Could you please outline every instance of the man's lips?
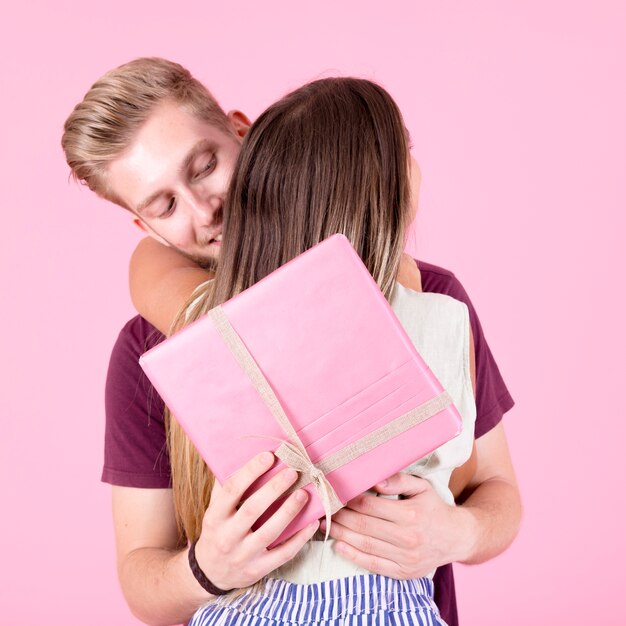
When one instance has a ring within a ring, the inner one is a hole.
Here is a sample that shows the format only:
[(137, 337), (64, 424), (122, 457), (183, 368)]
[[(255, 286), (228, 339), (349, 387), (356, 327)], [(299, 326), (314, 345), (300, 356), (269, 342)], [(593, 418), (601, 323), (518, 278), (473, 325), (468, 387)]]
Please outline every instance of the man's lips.
[(222, 237), (222, 233), (219, 233), (216, 237), (209, 239), (206, 245), (214, 245), (219, 246), (221, 245)]

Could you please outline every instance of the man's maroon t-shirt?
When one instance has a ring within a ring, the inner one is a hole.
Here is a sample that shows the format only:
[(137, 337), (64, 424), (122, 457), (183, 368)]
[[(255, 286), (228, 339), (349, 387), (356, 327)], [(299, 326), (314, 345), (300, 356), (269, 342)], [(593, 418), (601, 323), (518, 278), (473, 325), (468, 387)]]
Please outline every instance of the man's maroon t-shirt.
[[(124, 326), (112, 351), (106, 383), (105, 398), (106, 421), (104, 463), (102, 481), (115, 485), (142, 488), (170, 488), (170, 469), (163, 416), (164, 404), (143, 373), (138, 362), (139, 356), (164, 339), (162, 334), (140, 316), (136, 316)], [(474, 437), (478, 438), (493, 428), (513, 405), (513, 401), (505, 385), (485, 338), (474, 308), (460, 282), (451, 272), (433, 265), (417, 261), (421, 274), (423, 291), (448, 295), (467, 304), (474, 338), (476, 367), (476, 396), (477, 414)], [(435, 600), (445, 621), (451, 626), (458, 624), (452, 565), (438, 567), (435, 577)]]

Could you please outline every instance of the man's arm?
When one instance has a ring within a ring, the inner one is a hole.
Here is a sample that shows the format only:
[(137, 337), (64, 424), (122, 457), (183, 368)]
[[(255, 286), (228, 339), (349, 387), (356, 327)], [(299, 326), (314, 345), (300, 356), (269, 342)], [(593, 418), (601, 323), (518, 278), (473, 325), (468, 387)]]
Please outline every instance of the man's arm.
[(186, 548), (179, 545), (171, 489), (143, 489), (113, 486), (113, 515), (117, 552), (118, 574), (122, 590), (133, 615), (145, 623), (159, 625), (183, 623), (193, 615), (194, 611), (211, 597), (196, 581), (189, 567)]
[[(123, 328), (113, 350), (106, 383), (106, 429), (103, 480), (113, 485), (113, 511), (120, 582), (131, 611), (142, 620), (151, 624), (176, 624), (186, 621), (200, 604), (210, 598), (190, 573), (186, 546), (179, 539), (173, 505), (162, 402), (144, 376), (138, 362), (139, 356), (162, 339), (147, 322), (138, 316)], [(252, 525), (296, 479), (295, 471), (285, 470), (275, 475), (256, 492), (243, 501), (250, 485), (272, 465), (274, 457), (270, 454), (253, 459), (225, 482), (223, 488), (216, 485), (203, 520), (202, 531), (196, 547), (196, 558), (202, 570), (217, 587), (224, 589), (247, 587), (292, 558), (317, 529), (317, 524), (305, 528), (275, 549), (266, 550), (306, 504), (307, 492), (300, 489), (291, 494), (261, 527), (251, 533)]]
[(481, 563), (499, 554), (509, 546), (517, 534), (521, 516), (521, 503), (502, 422), (477, 441), (477, 471), (467, 490), (467, 497), (461, 506), (450, 506), (443, 501), (426, 480), (403, 473), (396, 474), (375, 489), (382, 494), (403, 495), (404, 500), (391, 500), (363, 494), (349, 503), (347, 507), (334, 515), (330, 535), (339, 541), (335, 547), (343, 556), (376, 573), (398, 578), (420, 577), (442, 564), (452, 562)]
[[(251, 485), (273, 465), (275, 456), (266, 452), (255, 457), (220, 486), (215, 483), (209, 506), (203, 518), (202, 531), (196, 545), (196, 558), (201, 569), (214, 585), (223, 590), (248, 587), (293, 558), (318, 529), (318, 522), (312, 523), (272, 550), (267, 549), (293, 520), (307, 502), (308, 493), (301, 488), (293, 492), (263, 524), (253, 532), (251, 527), (297, 479), (297, 471), (287, 468), (275, 475), (253, 494), (244, 499)], [(154, 490), (113, 487), (113, 511), (120, 583), (127, 602), (133, 614), (146, 623), (157, 625), (179, 624), (189, 619), (198, 607), (212, 597), (196, 581), (189, 566), (186, 546), (180, 545), (176, 528), (171, 490)]]
[(163, 417), (164, 405), (144, 375), (138, 363), (139, 356), (162, 339), (145, 320), (137, 316), (123, 328), (112, 351), (105, 389), (106, 429), (103, 480), (112, 484), (113, 517), (117, 552), (118, 575), (123, 593), (133, 614), (148, 624), (174, 624), (186, 621), (200, 604), (210, 598), (191, 575), (183, 544), (179, 545), (170, 480), (170, 468)]
[(475, 477), (461, 497), (462, 504), (457, 507), (468, 514), (470, 529), (468, 536), (469, 546), (465, 557), (458, 560), (468, 564), (477, 564), (488, 560), (503, 552), (511, 544), (518, 533), (522, 514), (521, 500), (507, 441), (503, 423), (501, 422), (476, 441), (477, 453), (477, 468)]

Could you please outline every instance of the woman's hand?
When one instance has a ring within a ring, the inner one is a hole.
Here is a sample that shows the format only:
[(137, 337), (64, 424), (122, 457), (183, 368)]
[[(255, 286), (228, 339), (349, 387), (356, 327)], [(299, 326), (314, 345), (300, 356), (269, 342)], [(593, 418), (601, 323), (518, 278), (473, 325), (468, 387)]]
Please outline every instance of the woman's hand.
[(499, 423), (476, 441), (476, 468), (464, 494), (463, 503), (454, 507), (446, 504), (426, 480), (403, 473), (396, 474), (374, 488), (379, 494), (404, 496), (403, 500), (391, 500), (370, 495), (361, 495), (350, 502), (334, 515), (330, 535), (339, 541), (334, 548), (346, 558), (373, 572), (397, 578), (420, 577), (441, 564), (457, 561), (472, 564), (485, 562), (503, 552), (511, 543), (518, 532), (521, 516), (521, 502), (503, 425)]
[(265, 512), (297, 479), (297, 471), (287, 468), (274, 476), (264, 485), (242, 502), (243, 495), (256, 480), (272, 467), (274, 460), (272, 453), (266, 452), (255, 457), (221, 486), (216, 483), (211, 496), (211, 500), (204, 517), (201, 536), (196, 545), (196, 557), (201, 569), (214, 585), (221, 589), (245, 588), (253, 584), (294, 557), (317, 530), (319, 525), (317, 521), (301, 530), (285, 542), (271, 550), (267, 549), (302, 509), (308, 498), (308, 493), (302, 488), (291, 494), (280, 507), (261, 527), (253, 531), (252, 526)]
[(468, 514), (459, 508), (446, 504), (434, 490), (428, 481), (405, 473), (398, 473), (374, 488), (379, 493), (389, 495), (401, 495), (405, 499), (395, 500), (363, 494), (349, 502), (346, 507), (333, 515), (330, 536), (338, 541), (335, 546), (336, 552), (371, 572), (399, 579), (417, 578), (425, 575), (445, 563), (461, 560), (466, 556), (466, 544), (469, 540), (469, 533), (465, 532), (464, 517)]

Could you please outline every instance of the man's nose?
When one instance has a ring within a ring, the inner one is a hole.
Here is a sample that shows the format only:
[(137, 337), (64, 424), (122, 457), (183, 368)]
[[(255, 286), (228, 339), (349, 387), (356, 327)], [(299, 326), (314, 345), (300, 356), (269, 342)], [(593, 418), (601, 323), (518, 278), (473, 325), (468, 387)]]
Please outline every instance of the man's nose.
[(217, 195), (192, 194), (190, 205), (194, 218), (200, 226), (209, 226), (218, 221), (221, 215), (223, 206), (223, 199)]

